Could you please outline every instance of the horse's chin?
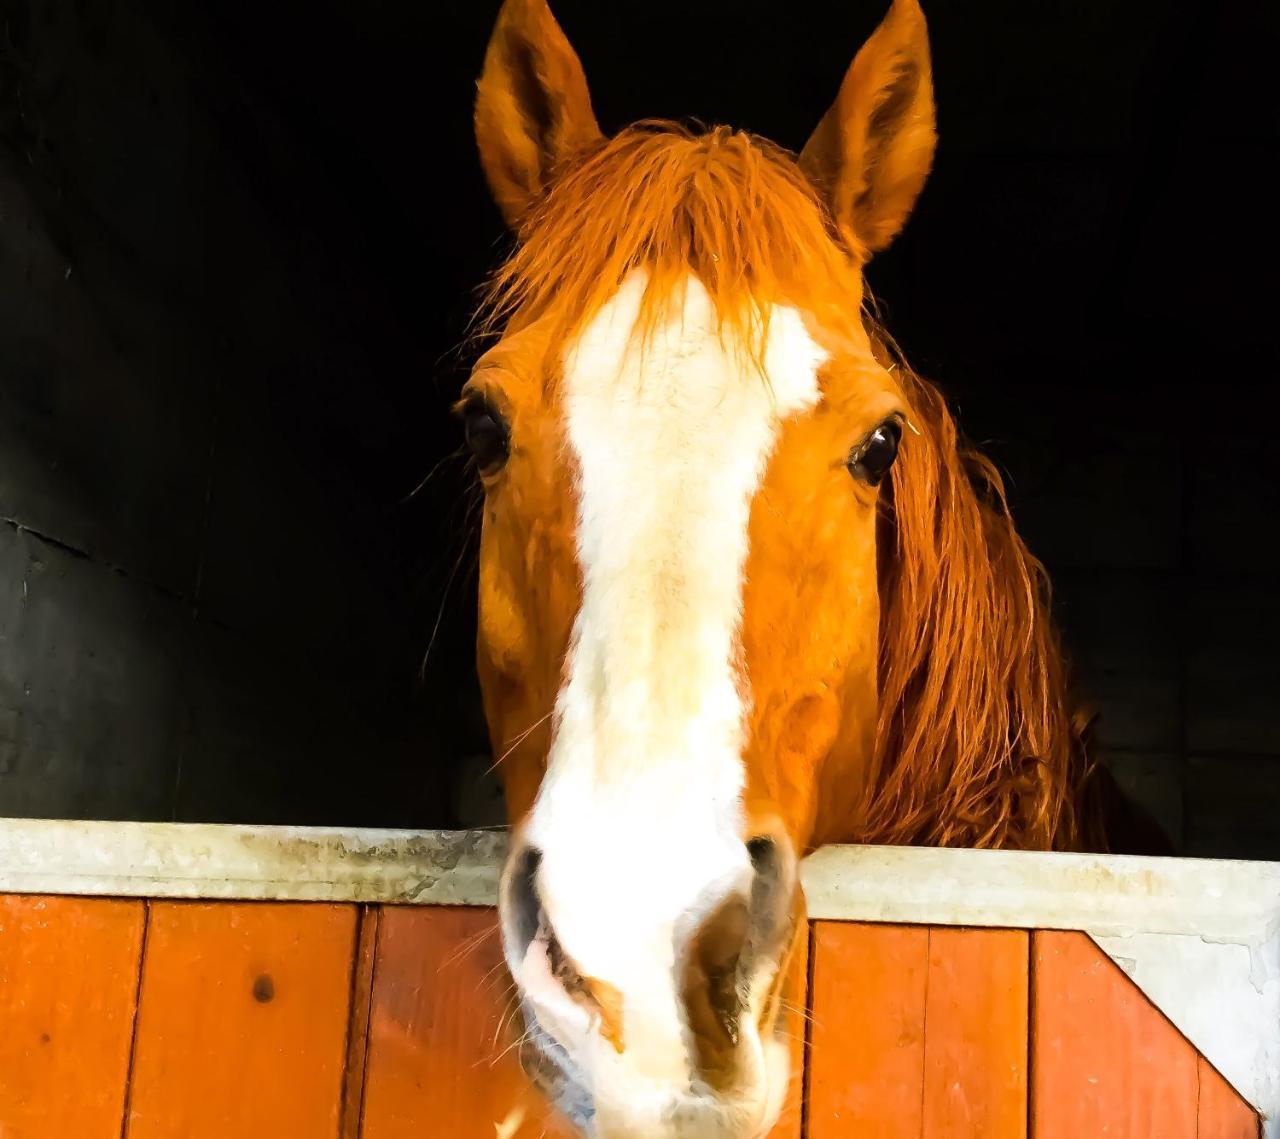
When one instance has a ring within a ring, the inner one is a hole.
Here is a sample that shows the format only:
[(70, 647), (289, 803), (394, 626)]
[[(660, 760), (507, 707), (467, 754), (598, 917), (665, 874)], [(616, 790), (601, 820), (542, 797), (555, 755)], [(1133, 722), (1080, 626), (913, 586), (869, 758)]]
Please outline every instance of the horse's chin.
[(772, 1128), (784, 1104), (790, 1076), (789, 1050), (783, 1040), (771, 1039), (760, 1044), (750, 1079), (729, 1094), (718, 1094), (708, 1089), (690, 1088), (676, 1095), (656, 1096), (646, 1104), (629, 1095), (615, 1104), (606, 1095), (598, 1103), (590, 1088), (587, 1075), (558, 1041), (542, 1029), (526, 1002), (524, 1009), (526, 1033), (520, 1052), (524, 1070), (558, 1111), (588, 1139), (763, 1139)]

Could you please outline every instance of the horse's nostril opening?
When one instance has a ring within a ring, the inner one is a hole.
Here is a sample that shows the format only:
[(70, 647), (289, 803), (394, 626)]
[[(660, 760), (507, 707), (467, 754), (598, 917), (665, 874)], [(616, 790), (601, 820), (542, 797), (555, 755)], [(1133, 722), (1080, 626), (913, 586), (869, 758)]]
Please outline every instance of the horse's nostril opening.
[(509, 870), (505, 896), (506, 910), (503, 923), (509, 957), (515, 961), (522, 960), (538, 933), (541, 920), (541, 907), (537, 892), (536, 877), (542, 856), (537, 847), (527, 846), (517, 856), (517, 860)]
[(749, 839), (746, 845), (754, 869), (759, 873), (763, 865), (772, 859), (776, 860), (778, 856), (776, 841), (766, 834)]
[(750, 904), (750, 931), (744, 951), (744, 966), (748, 971), (764, 960), (770, 960), (783, 951), (790, 935), (793, 918), (793, 893), (795, 888), (793, 859), (788, 858), (789, 848), (785, 849), (772, 837), (766, 835), (753, 838), (746, 843), (753, 869)]
[(584, 976), (561, 944), (542, 903), (537, 880), (543, 857), (537, 848), (529, 846), (516, 854), (507, 872), (503, 897), (503, 924), (507, 955), (518, 981), (524, 964), (532, 957), (538, 960), (538, 970), (545, 964), (544, 975), (569, 997), (598, 1018), (600, 1032), (620, 1053), (623, 1049), (621, 994), (606, 982)]
[(540, 851), (533, 847), (526, 847), (510, 874), (507, 895), (507, 931), (510, 951), (517, 960), (522, 959), (536, 943), (545, 954), (551, 974), (570, 994), (582, 987), (582, 978), (557, 939), (539, 896), (537, 877), (542, 858)]

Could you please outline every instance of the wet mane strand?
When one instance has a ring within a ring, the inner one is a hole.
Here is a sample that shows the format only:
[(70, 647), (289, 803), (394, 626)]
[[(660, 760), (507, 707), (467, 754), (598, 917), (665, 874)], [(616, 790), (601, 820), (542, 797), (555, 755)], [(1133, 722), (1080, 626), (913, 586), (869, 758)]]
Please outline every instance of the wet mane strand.
[(1014, 530), (998, 472), (988, 460), (963, 445), (941, 394), (911, 371), (862, 306), (861, 271), (840, 245), (827, 210), (790, 155), (762, 139), (721, 128), (699, 135), (671, 123), (641, 123), (623, 131), (573, 163), (524, 220), (515, 252), (490, 280), (478, 323), (481, 333), (549, 318), (559, 342), (612, 297), (631, 270), (645, 268), (650, 275), (640, 329), (656, 327), (675, 288), (692, 272), (704, 283), (725, 330), (758, 355), (764, 345), (759, 313), (775, 303), (795, 304), (832, 332), (863, 319), (884, 364), (891, 364), (920, 435), (908, 435), (893, 473), (882, 537), (880, 651), (879, 780), (862, 833), (839, 837), (874, 842), (1041, 848), (1070, 848), (1081, 843), (1076, 798), (1087, 760), (1067, 702), (1065, 664), (1051, 624), (1046, 575)]

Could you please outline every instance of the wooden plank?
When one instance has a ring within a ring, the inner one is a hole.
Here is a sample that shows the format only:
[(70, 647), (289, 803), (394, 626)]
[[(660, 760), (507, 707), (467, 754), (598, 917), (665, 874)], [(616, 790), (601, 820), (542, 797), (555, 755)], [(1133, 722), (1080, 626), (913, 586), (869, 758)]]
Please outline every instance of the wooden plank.
[(20, 1139), (119, 1139), (126, 1092), (144, 924), (144, 906), (142, 902), (0, 895), (0, 1137)]
[(926, 927), (814, 922), (808, 1088), (808, 1139), (847, 1139), (851, 1136), (874, 1136), (878, 1139), (919, 1139), (922, 1133), (922, 1096), (925, 1050), (926, 988), (929, 970), (929, 932)]
[(1197, 1133), (1198, 1139), (1261, 1139), (1261, 1119), (1252, 1107), (1202, 1055), (1198, 1060), (1198, 1074)]
[(419, 1139), (428, 1134), (460, 1139), (540, 1139), (579, 1139), (531, 1087), (517, 1060), (509, 999), (512, 984), (504, 966), (494, 910), (474, 908), (417, 909), (388, 907), (382, 912), (374, 976), (362, 1139)]
[(1084, 933), (1039, 931), (1033, 934), (1032, 1115), (1034, 1139), (1080, 1139), (1084, 1136), (1105, 1135), (1110, 1139), (1197, 1139), (1198, 1056), (1192, 1047), (1107, 956)]
[(929, 931), (929, 956), (925, 1026), (922, 1136), (926, 1139), (1025, 1139), (1027, 1131), (1028, 934), (1020, 930), (987, 930), (932, 927)]
[(336, 1139), (338, 1133), (356, 931), (356, 911), (351, 905), (159, 903), (152, 905), (143, 970), (127, 1139), (275, 1139)]

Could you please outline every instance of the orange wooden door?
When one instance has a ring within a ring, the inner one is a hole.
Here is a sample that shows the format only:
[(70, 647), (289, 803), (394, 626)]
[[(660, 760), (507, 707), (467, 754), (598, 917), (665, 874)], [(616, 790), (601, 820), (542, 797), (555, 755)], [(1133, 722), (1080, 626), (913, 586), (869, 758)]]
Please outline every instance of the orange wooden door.
[(148, 923), (126, 1139), (338, 1139), (356, 937), (356, 908), (344, 905), (253, 903), (155, 903)]
[(811, 1007), (811, 1039), (807, 1139), (1026, 1139), (1028, 943), (1025, 931), (971, 930), (818, 922), (814, 926)]
[(129, 1066), (145, 909), (140, 902), (75, 898), (0, 896), (0, 1135), (6, 1139), (119, 1139)]
[[(573, 1139), (573, 1134), (529, 1085), (516, 1060), (506, 975), (493, 910), (443, 907), (371, 909), (361, 921), (355, 907), (313, 904), (168, 903), (0, 895), (0, 1139), (422, 1139)], [(807, 1139), (1259, 1139), (1257, 1113), (1084, 934), (818, 922), (812, 927), (807, 1048), (797, 1014), (791, 1025), (797, 1073), (788, 1106), (773, 1138)], [(807, 961), (800, 955), (792, 1000), (802, 1005)]]

